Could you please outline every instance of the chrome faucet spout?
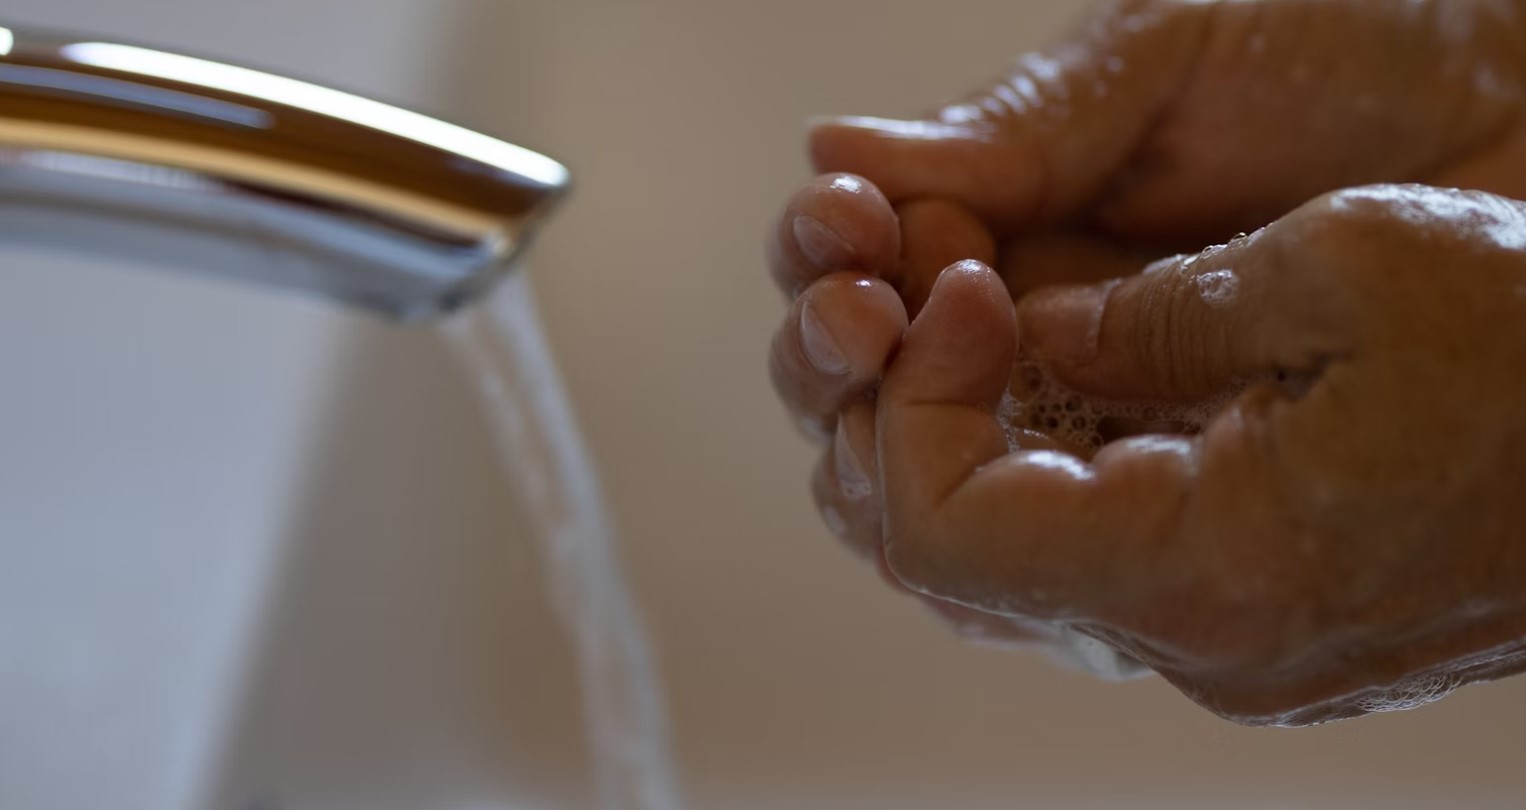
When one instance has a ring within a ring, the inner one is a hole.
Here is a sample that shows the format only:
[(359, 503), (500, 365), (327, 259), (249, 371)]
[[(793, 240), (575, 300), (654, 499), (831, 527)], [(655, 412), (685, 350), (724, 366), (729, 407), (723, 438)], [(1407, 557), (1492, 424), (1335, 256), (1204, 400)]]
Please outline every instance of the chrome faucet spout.
[(569, 186), (567, 168), (542, 154), (428, 116), (328, 87), (275, 74), (151, 48), (0, 27), (0, 242), (90, 252), (310, 292), (400, 318), (427, 317), (455, 309), (484, 292), (512, 267), (541, 221)]

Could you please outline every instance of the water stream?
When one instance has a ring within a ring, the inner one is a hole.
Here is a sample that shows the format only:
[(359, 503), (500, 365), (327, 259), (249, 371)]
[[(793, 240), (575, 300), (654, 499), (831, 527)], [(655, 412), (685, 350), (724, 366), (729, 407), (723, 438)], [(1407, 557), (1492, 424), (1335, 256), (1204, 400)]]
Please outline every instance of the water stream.
[(599, 810), (678, 810), (680, 803), (667, 739), (663, 701), (644, 628), (619, 563), (614, 532), (603, 504), (601, 491), (542, 332), (529, 281), (521, 271), (501, 285), (489, 299), (446, 321), (442, 331), (477, 388), (506, 473), (511, 478), (543, 560), (544, 574), (557, 611), (573, 644), (581, 681)]

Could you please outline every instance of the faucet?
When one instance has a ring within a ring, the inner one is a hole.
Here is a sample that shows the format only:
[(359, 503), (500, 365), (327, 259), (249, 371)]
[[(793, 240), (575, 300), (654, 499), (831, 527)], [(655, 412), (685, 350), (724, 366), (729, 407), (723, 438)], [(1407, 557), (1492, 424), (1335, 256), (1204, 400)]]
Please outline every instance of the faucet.
[(294, 78), (148, 47), (0, 27), (0, 242), (106, 255), (313, 293), (399, 319), (423, 319), (449, 312), (483, 294), (511, 269), (538, 225), (568, 188), (569, 174), (563, 165), (534, 151), (415, 112)]

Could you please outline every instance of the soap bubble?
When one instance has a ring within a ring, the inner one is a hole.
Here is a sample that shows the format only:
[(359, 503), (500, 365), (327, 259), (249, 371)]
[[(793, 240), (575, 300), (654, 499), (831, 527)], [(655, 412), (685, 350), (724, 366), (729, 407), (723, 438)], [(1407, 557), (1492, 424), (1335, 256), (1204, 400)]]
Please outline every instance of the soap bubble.
[(1287, 372), (1280, 372), (1226, 387), (1219, 395), (1195, 403), (1127, 402), (1084, 396), (1060, 383), (1035, 357), (1021, 359), (1008, 392), (997, 412), (1014, 449), (1020, 448), (1024, 432), (1044, 434), (1084, 458), (1090, 458), (1111, 440), (1146, 433), (1198, 434), (1241, 392), (1255, 382), (1274, 382), (1291, 396), (1301, 396), (1308, 388), (1311, 381)]

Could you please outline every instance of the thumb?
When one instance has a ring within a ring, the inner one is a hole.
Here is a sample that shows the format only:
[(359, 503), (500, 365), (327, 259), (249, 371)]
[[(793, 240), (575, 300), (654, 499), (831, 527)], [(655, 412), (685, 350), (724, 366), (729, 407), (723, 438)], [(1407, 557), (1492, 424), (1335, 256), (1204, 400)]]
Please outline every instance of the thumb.
[(1311, 374), (1345, 349), (1345, 320), (1338, 310), (1343, 297), (1331, 288), (1331, 279), (1288, 257), (1289, 249), (1278, 249), (1279, 231), (1275, 226), (1250, 237), (1197, 255), (1169, 258), (1130, 278), (1089, 286), (1043, 288), (1019, 304), (1020, 345), (1044, 364), (1063, 383), (1081, 393), (1109, 399), (1169, 403), (1200, 402), (1277, 373)]
[(810, 156), (817, 172), (847, 172), (863, 176), (878, 187), (895, 203), (919, 197), (941, 197), (960, 203), (999, 228), (1065, 220), (1098, 195), (1139, 146), (1151, 124), (1177, 94), (1202, 45), (1207, 13), (1201, 4), (1164, 4), (1159, 12), (1125, 14), (1107, 5), (1090, 26), (1049, 52), (1021, 57), (1010, 75), (987, 90), (920, 120), (847, 117), (815, 121), (809, 139)]

